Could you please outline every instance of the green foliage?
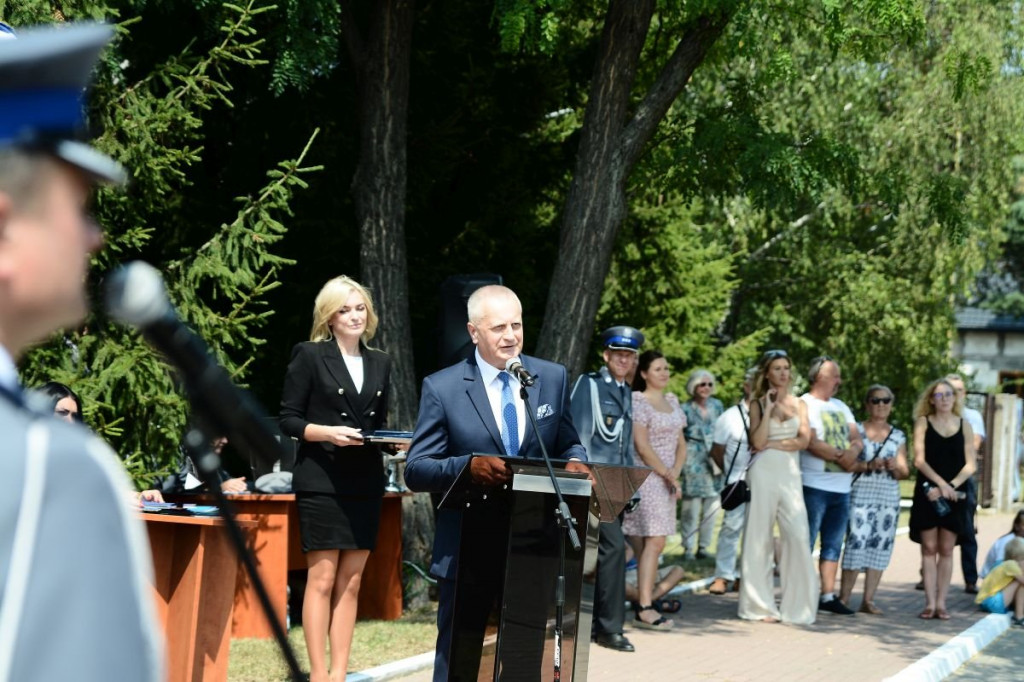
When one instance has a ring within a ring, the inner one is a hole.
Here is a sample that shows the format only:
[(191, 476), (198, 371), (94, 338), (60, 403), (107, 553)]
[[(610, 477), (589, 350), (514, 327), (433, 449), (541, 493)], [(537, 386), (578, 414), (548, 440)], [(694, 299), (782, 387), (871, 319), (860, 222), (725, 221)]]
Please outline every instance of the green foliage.
[(501, 48), (509, 52), (517, 51), (524, 48), (535, 49), (544, 54), (552, 54), (558, 44), (559, 32), (564, 24), (573, 24), (566, 14), (572, 4), (571, 0), (495, 0), (493, 14), (500, 40)]
[[(95, 144), (128, 166), (133, 178), (128, 189), (100, 189), (94, 212), (106, 231), (107, 248), (94, 260), (93, 277), (97, 282), (117, 262), (142, 256), (164, 272), (170, 299), (187, 323), (210, 344), (211, 350), (236, 381), (245, 381), (262, 341), (256, 333), (272, 315), (265, 298), (278, 284), (279, 271), (291, 261), (273, 251), (284, 235), (294, 193), (307, 187), (303, 175), (319, 169), (302, 165), (313, 137), (294, 160), (282, 162), (267, 172), (266, 184), (256, 193), (235, 199), (235, 215), (221, 222), (213, 215), (193, 216), (192, 198), (204, 159), (203, 140), (208, 119), (233, 106), (233, 83), (239, 69), (251, 70), (265, 63), (259, 56), (263, 39), (256, 34), (254, 19), (271, 8), (251, 2), (244, 5), (223, 4), (205, 8), (215, 30), (185, 38), (189, 41), (171, 53), (153, 54), (149, 42), (135, 42), (136, 31), (144, 34), (149, 28), (144, 17), (119, 24), (120, 41), (106, 52), (92, 93), (90, 117), (103, 131)], [(168, 366), (133, 332), (115, 325), (98, 312), (80, 329), (66, 332), (28, 354), (22, 369), (23, 380), (32, 385), (52, 378), (72, 386), (84, 398), (86, 421), (121, 453), (132, 476), (142, 485), (172, 464), (190, 410)], [(198, 225), (188, 225), (189, 216), (201, 219)]]
[(329, 0), (278, 0), (273, 24), (267, 30), (268, 40), (276, 46), (270, 86), (276, 96), (291, 88), (303, 92), (312, 88), (316, 79), (330, 73), (339, 58), (339, 34), (340, 20), (339, 3)]
[(697, 367), (707, 368), (734, 390), (741, 379), (747, 360), (764, 340), (765, 332), (755, 332), (723, 348), (717, 336), (719, 327), (728, 310), (731, 292), (736, 285), (733, 258), (726, 245), (717, 240), (713, 226), (699, 224), (701, 207), (684, 206), (676, 199), (662, 202), (652, 196), (649, 203), (640, 203), (620, 233), (614, 263), (606, 281), (597, 323), (599, 330), (619, 323), (639, 327), (646, 336), (644, 349), (658, 349), (668, 358), (675, 371), (671, 385), (672, 390), (683, 396), (687, 373)]
[[(633, 215), (623, 230), (608, 280), (598, 328), (626, 311), (650, 327), (655, 344), (667, 348), (677, 371), (709, 365), (727, 394), (735, 394), (743, 370), (765, 346), (788, 348), (801, 375), (811, 357), (826, 352), (842, 361), (845, 381), (842, 398), (857, 407), (866, 386), (879, 380), (898, 393), (898, 416), (906, 422), (917, 391), (926, 381), (954, 367), (950, 354), (954, 304), (964, 298), (981, 267), (995, 258), (1002, 238), (1001, 218), (1013, 178), (1008, 163), (1020, 147), (1022, 87), (1019, 72), (992, 68), (1008, 51), (1005, 40), (1013, 8), (986, 6), (965, 22), (964, 2), (932, 4), (926, 21), (914, 3), (825, 3), (821, 4), (825, 22), (796, 9), (775, 14), (751, 4), (722, 41), (733, 50), (704, 65), (662, 125), (657, 143), (633, 176)], [(680, 297), (707, 303), (701, 314), (679, 310)], [(714, 282), (679, 275), (715, 268)], [(670, 205), (691, 206), (690, 211), (671, 213)]]

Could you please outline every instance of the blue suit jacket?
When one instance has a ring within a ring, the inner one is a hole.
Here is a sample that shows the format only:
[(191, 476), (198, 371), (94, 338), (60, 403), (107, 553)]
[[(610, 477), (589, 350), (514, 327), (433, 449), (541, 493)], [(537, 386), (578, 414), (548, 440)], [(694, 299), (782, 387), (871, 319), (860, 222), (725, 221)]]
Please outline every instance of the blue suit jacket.
[[(470, 461), (472, 453), (506, 454), (474, 356), (429, 376), (423, 381), (418, 419), (407, 458), (405, 482), (413, 491), (443, 493), (453, 484), (461, 471)], [(520, 356), (524, 367), (539, 378), (527, 390), (532, 408), (537, 416), (539, 435), (552, 459), (587, 458), (571, 419), (567, 373), (562, 365), (527, 356)], [(430, 571), (439, 578), (455, 579), (462, 513), (450, 510), (439, 510)], [(537, 434), (528, 419), (519, 455), (529, 458), (542, 458)]]

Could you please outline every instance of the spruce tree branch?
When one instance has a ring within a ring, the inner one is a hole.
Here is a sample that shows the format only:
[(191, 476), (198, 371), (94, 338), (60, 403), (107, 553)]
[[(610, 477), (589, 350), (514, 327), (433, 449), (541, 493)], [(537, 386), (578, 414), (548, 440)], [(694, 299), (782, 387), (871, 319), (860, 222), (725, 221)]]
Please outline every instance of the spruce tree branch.
[[(277, 179), (265, 187), (259, 196), (248, 204), (236, 217), (229, 227), (236, 227), (242, 224), (251, 213), (260, 208), (283, 186), (287, 185), (298, 173), (309, 172), (318, 170), (322, 167), (301, 168), (301, 165), (319, 132), (319, 128), (314, 131), (297, 159), (286, 164), (287, 170), (281, 172)], [(220, 240), (224, 231), (219, 231), (217, 234), (197, 249), (196, 254), (200, 253), (209, 248)]]
[[(251, 57), (241, 58), (235, 55), (236, 51), (251, 54), (265, 41), (261, 39), (248, 43), (240, 43), (236, 46), (231, 47), (238, 35), (251, 35), (253, 31), (249, 26), (253, 16), (264, 12), (274, 7), (253, 8), (256, 0), (250, 0), (245, 7), (231, 5), (238, 13), (237, 19), (221, 28), (225, 35), (221, 43), (210, 50), (207, 56), (195, 63), (182, 79), (182, 83), (167, 96), (167, 101), (180, 101), (188, 91), (218, 90), (222, 88), (226, 91), (230, 91), (230, 85), (223, 86), (205, 75), (211, 69), (215, 69), (222, 59), (239, 61), (252, 65), (265, 64), (267, 60), (259, 60)], [(162, 70), (154, 70), (141, 80), (126, 88), (118, 99), (121, 103), (153, 80), (162, 75)], [(179, 53), (178, 58), (183, 60), (194, 44), (194, 39)], [(196, 87), (195, 81), (201, 78), (207, 89)]]

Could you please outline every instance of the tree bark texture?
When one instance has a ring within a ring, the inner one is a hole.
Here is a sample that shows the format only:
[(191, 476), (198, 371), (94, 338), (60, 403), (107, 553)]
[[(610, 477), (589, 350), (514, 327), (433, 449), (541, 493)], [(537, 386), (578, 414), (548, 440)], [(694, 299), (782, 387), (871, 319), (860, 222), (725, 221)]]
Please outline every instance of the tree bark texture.
[(411, 429), (416, 419), (417, 403), (408, 302), (408, 273), (404, 219), (405, 213), (407, 170), (407, 124), (411, 42), (415, 0), (371, 0), (368, 10), (369, 18), (365, 34), (358, 28), (350, 2), (342, 2), (342, 32), (355, 68), (358, 96), (357, 107), (360, 143), (359, 158), (351, 186), (360, 233), (361, 281), (371, 290), (380, 319), (376, 345), (390, 354), (392, 359), (391, 391), (389, 399), (389, 426), (401, 429)]
[(558, 254), (536, 354), (565, 364), (573, 377), (581, 373), (593, 333), (593, 328), (616, 237), (627, 212), (626, 182), (665, 114), (726, 27), (731, 15), (724, 11), (692, 20), (683, 32), (678, 45), (653, 84), (632, 113), (629, 106), (641, 54), (655, 7), (655, 0), (611, 0), (606, 18), (582, 127), (575, 171), (565, 203)]
[[(356, 72), (360, 151), (352, 186), (356, 215), (360, 230), (361, 281), (373, 294), (380, 321), (375, 345), (391, 354), (392, 366), (388, 425), (397, 429), (412, 429), (416, 420), (418, 404), (414, 367), (408, 297), (409, 292), (405, 229), (405, 213), (407, 174), (407, 126), (412, 30), (415, 11), (415, 0), (372, 0), (363, 7), (369, 15), (366, 30), (361, 31), (351, 1), (342, 1), (342, 34)], [(403, 558), (423, 566), (429, 561), (434, 531), (434, 517), (429, 495), (419, 494), (403, 502)], [(425, 603), (425, 592), (412, 601)]]

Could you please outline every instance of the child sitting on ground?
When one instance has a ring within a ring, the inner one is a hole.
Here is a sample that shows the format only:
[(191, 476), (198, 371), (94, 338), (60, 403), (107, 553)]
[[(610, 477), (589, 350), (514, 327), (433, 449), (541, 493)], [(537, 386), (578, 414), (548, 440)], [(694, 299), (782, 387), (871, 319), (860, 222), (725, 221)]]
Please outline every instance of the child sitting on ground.
[(980, 577), (984, 578), (1000, 563), (1004, 560), (1005, 550), (1007, 544), (1015, 537), (1024, 537), (1024, 509), (1020, 509), (1016, 515), (1012, 527), (1011, 532), (998, 538), (993, 545), (986, 556), (985, 561), (980, 571)]
[(1004, 561), (996, 566), (984, 579), (976, 599), (982, 610), (997, 614), (1006, 614), (1011, 603), (1013, 608), (1013, 626), (1024, 626), (1024, 564), (1024, 538), (1014, 537), (1006, 546)]

